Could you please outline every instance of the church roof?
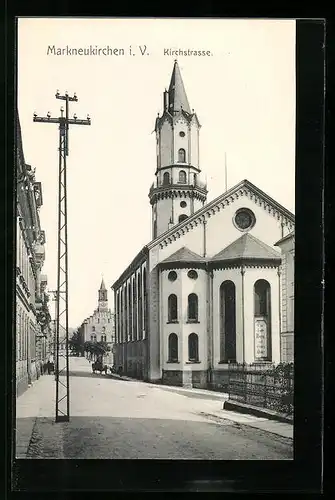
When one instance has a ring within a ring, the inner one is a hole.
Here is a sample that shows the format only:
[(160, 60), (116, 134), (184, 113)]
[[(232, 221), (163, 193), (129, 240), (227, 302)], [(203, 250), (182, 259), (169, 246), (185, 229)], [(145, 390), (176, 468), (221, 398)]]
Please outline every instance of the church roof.
[(240, 260), (281, 260), (280, 254), (269, 246), (249, 233), (246, 233), (225, 248), (209, 260), (214, 262), (217, 261)]
[(187, 267), (188, 264), (192, 267), (203, 267), (207, 261), (207, 260), (196, 253), (190, 250), (184, 246), (162, 261), (159, 265), (161, 267), (166, 267), (164, 268), (173, 267)]
[(100, 286), (100, 290), (106, 290), (105, 283), (104, 284), (104, 280), (102, 277), (102, 281)]
[(172, 74), (169, 88), (168, 92), (169, 96), (169, 107), (168, 112), (172, 115), (176, 112), (183, 110), (191, 114), (191, 110), (189, 104), (184, 86), (180, 71), (179, 66), (177, 61), (175, 61)]
[(241, 196), (250, 193), (253, 199), (257, 200), (257, 203), (269, 212), (271, 211), (274, 216), (281, 217), (290, 224), (294, 225), (295, 215), (288, 210), (256, 186), (249, 181), (245, 179), (199, 209), (185, 220), (174, 226), (154, 239), (146, 245), (149, 250), (165, 240), (168, 240), (181, 229), (187, 226), (192, 228), (196, 226), (195, 222), (200, 222), (205, 217), (213, 216), (217, 212), (216, 208), (225, 204), (229, 204), (233, 202)]

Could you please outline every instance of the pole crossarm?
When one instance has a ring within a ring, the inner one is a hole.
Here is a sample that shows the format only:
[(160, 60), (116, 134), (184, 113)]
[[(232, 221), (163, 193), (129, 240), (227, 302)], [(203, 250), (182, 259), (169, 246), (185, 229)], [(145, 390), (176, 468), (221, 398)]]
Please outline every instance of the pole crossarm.
[(61, 116), (57, 118), (52, 118), (49, 112), (46, 117), (40, 117), (35, 113), (33, 117), (34, 122), (59, 124), (59, 152), (58, 195), (58, 254), (57, 277), (57, 290), (52, 291), (56, 303), (55, 328), (56, 365), (55, 369), (56, 387), (56, 422), (60, 422), (69, 421), (70, 415), (69, 359), (69, 333), (68, 310), (68, 242), (67, 219), (67, 179), (66, 158), (69, 153), (68, 145), (69, 125), (91, 125), (91, 120), (87, 114), (87, 119), (77, 119), (76, 114), (73, 118), (69, 118), (69, 102), (78, 102), (77, 95), (69, 96), (67, 92), (63, 96), (57, 91), (55, 97), (65, 101), (65, 117), (63, 108), (61, 108)]

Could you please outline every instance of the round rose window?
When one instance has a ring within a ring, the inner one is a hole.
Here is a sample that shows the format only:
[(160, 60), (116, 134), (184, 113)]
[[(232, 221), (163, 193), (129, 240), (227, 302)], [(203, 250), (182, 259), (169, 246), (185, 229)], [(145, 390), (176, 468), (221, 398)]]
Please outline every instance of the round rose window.
[(252, 211), (248, 209), (244, 208), (237, 211), (234, 218), (234, 222), (237, 228), (242, 231), (245, 231), (252, 228), (254, 226), (255, 222), (255, 217)]

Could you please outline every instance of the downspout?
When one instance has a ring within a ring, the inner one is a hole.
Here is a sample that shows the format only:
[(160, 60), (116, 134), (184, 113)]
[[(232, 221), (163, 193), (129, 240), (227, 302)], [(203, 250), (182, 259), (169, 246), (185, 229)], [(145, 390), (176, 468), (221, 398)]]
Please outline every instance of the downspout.
[(242, 292), (241, 290), (242, 298), (242, 354), (243, 366), (245, 363), (245, 313), (244, 294), (244, 281), (245, 269), (243, 263), (241, 266), (242, 287)]
[(208, 383), (212, 384), (213, 380), (214, 356), (214, 350), (213, 327), (213, 270), (207, 268), (208, 277), (207, 282), (207, 327), (208, 349), (208, 377), (207, 379)]
[(206, 247), (206, 229), (207, 221), (205, 220), (203, 220), (203, 225), (204, 229), (203, 234), (203, 257), (206, 257), (207, 250)]
[[(279, 331), (280, 351), (280, 362), (282, 362), (282, 337), (281, 312), (281, 270), (279, 265), (278, 268), (277, 272), (278, 276), (278, 295), (279, 315)], [(270, 335), (271, 347), (271, 361), (273, 361), (272, 352), (272, 335)]]

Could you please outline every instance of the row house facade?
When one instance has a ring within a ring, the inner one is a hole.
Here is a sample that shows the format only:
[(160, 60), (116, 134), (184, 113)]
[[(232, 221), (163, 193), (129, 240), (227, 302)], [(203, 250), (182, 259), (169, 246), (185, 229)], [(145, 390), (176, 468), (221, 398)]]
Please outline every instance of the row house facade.
[(17, 190), (16, 197), (16, 275), (15, 314), (16, 376), (16, 396), (22, 394), (43, 372), (44, 366), (53, 347), (52, 342), (51, 320), (48, 302), (49, 298), (46, 292), (47, 278), (42, 272), (45, 255), (45, 232), (41, 229), (39, 211), (43, 203), (41, 183), (36, 180), (34, 171), (30, 165), (26, 164), (23, 151), (21, 131), (19, 118), (17, 113), (16, 155)]

